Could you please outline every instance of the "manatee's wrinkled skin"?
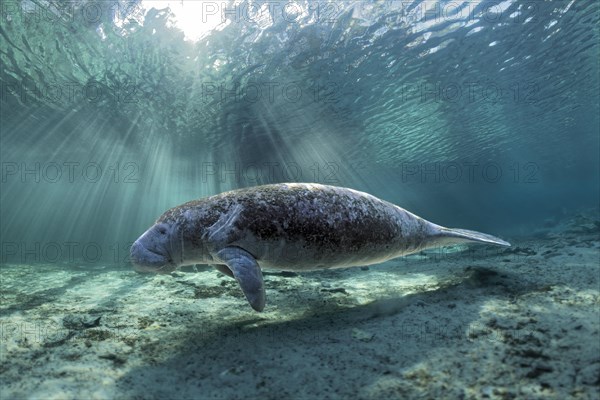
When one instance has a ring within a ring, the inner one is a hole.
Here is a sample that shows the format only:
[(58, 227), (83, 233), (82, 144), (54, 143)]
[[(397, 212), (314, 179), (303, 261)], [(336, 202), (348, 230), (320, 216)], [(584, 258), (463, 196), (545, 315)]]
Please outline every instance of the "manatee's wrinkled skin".
[[(188, 202), (165, 212), (131, 247), (131, 258), (137, 270), (147, 272), (170, 272), (182, 265), (195, 264), (216, 264), (220, 270), (234, 276), (241, 283), (232, 264), (235, 257), (243, 272), (252, 263), (257, 263), (256, 267), (297, 271), (346, 267), (378, 263), (428, 248), (446, 244), (474, 241), (503, 245), (510, 245), (495, 237), (477, 232), (444, 228), (429, 222), (395, 205), (365, 193), (345, 188), (315, 184), (285, 183), (240, 189)], [(237, 257), (231, 249), (238, 249)]]

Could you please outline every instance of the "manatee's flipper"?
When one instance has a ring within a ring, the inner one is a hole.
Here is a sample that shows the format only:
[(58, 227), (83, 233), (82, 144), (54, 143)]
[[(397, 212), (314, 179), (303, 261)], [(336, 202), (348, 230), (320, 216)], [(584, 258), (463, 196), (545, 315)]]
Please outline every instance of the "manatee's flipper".
[(439, 232), (437, 238), (444, 244), (451, 244), (465, 242), (476, 242), (492, 244), (504, 246), (510, 246), (510, 243), (494, 236), (475, 231), (463, 229), (454, 229), (439, 227)]
[(232, 271), (225, 265), (221, 264), (217, 264), (215, 265), (211, 265), (215, 268), (220, 272), (232, 278), (235, 278)]
[(234, 277), (239, 284), (246, 297), (253, 309), (260, 312), (264, 309), (266, 298), (261, 269), (255, 259), (251, 254), (239, 247), (226, 247), (217, 253), (218, 258), (222, 260), (232, 272)]

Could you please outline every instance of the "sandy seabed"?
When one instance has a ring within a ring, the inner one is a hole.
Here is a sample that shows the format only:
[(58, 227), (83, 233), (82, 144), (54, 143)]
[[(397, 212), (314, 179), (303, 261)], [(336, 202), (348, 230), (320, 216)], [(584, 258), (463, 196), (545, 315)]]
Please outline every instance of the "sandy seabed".
[(600, 223), (596, 213), (577, 215), (526, 237), (505, 238), (514, 243), (510, 249), (481, 246), (447, 248), (398, 259), (376, 266), (299, 274), (266, 272), (267, 306), (262, 314), (252, 311), (234, 280), (208, 268), (186, 270), (169, 275), (140, 275), (124, 267), (5, 264), (1, 266), (0, 347), (0, 398), (5, 399), (317, 399), (452, 398), (475, 399), (600, 399)]

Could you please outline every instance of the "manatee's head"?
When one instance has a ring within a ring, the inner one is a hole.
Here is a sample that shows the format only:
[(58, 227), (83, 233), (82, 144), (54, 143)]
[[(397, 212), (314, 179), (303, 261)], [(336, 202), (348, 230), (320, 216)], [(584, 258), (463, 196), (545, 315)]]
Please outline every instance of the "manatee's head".
[(180, 231), (176, 222), (168, 220), (161, 219), (138, 238), (133, 244), (130, 250), (131, 260), (136, 271), (148, 273), (169, 273), (175, 270), (179, 265), (181, 261), (181, 244)]

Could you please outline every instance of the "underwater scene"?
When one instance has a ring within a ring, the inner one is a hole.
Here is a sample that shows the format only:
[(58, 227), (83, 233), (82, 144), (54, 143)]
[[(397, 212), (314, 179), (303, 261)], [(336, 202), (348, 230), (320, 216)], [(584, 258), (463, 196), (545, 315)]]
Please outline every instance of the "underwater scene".
[(0, 10), (0, 399), (600, 399), (600, 3), (594, 0), (373, 0), (355, 1), (259, 0), (185, 1), (121, 0), (1, 0)]

